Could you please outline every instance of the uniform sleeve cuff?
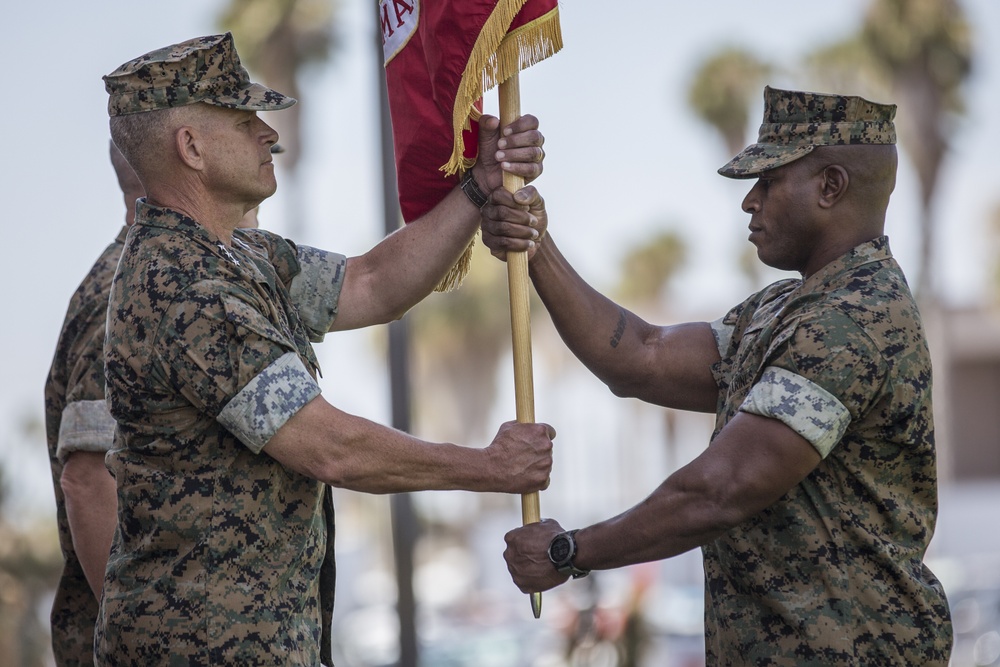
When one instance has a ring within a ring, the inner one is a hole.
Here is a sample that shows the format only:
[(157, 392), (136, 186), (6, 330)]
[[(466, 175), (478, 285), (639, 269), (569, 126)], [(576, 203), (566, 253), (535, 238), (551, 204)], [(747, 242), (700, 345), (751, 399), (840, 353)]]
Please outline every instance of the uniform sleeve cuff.
[(741, 411), (765, 417), (778, 419), (812, 444), (822, 458), (826, 457), (843, 436), (851, 420), (850, 413), (838, 398), (804, 377), (778, 367), (770, 366), (765, 369), (761, 378), (753, 387), (740, 407)]
[(59, 461), (64, 462), (70, 453), (78, 451), (106, 452), (111, 448), (114, 436), (115, 423), (105, 400), (90, 400), (88, 401), (75, 401), (66, 405), (62, 413), (58, 438), (56, 455)]
[(310, 374), (297, 354), (289, 352), (278, 359), (253, 378), (240, 392), (229, 401), (216, 419), (254, 453), (259, 453), (276, 432), (300, 409), (321, 393), (320, 387)]
[(295, 305), (304, 324), (310, 333), (310, 339), (314, 342), (319, 342), (332, 325), (337, 315), (340, 294), (343, 283), (346, 264), (346, 256), (306, 246), (297, 245), (297, 255), (301, 270), (292, 280), (289, 290), (290, 298)]

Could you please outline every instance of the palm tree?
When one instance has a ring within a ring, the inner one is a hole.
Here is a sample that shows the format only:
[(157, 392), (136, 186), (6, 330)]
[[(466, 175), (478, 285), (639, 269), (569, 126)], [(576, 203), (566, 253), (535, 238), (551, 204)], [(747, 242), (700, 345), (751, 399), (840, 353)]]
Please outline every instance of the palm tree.
[[(763, 84), (774, 68), (743, 49), (728, 47), (706, 58), (694, 74), (688, 92), (689, 105), (699, 118), (715, 129), (724, 141), (727, 158), (736, 155), (746, 146), (750, 109), (759, 100)], [(738, 262), (742, 272), (753, 286), (760, 282), (761, 268), (752, 247), (750, 247), (741, 252)]]
[(656, 304), (675, 275), (685, 262), (686, 248), (683, 239), (675, 231), (663, 230), (628, 250), (622, 261), (622, 273), (616, 293), (623, 301), (640, 303), (647, 306)]
[(954, 118), (963, 112), (962, 87), (972, 68), (971, 30), (958, 0), (872, 0), (858, 34), (845, 41), (822, 49), (808, 59), (814, 70), (839, 89), (860, 88), (863, 95), (898, 100), (901, 111), (897, 118), (901, 145), (915, 168), (920, 186), (920, 245), (915, 292), (924, 300), (934, 301), (932, 256), (935, 234), (932, 206), (942, 165), (955, 127)]
[(900, 130), (919, 179), (921, 194), (921, 250), (917, 292), (932, 297), (931, 252), (934, 246), (934, 227), (931, 206), (936, 190), (940, 169), (954, 128), (952, 117), (964, 110), (960, 89), (970, 72), (972, 64), (970, 27), (957, 0), (875, 0), (869, 9), (862, 32), (864, 41), (888, 74), (893, 91), (907, 111), (900, 119)]
[(747, 51), (731, 46), (707, 58), (696, 71), (689, 88), (688, 95), (689, 105), (700, 118), (717, 130), (725, 143), (729, 155), (734, 155), (744, 148), (752, 100), (759, 99), (762, 82), (773, 69)]
[(849, 91), (869, 99), (878, 100), (888, 99), (891, 95), (888, 82), (875, 56), (868, 48), (860, 32), (837, 42), (819, 47), (806, 55), (803, 60), (808, 80), (817, 82), (816, 87), (832, 91)]
[[(246, 67), (270, 87), (301, 100), (303, 92), (299, 83), (301, 74), (308, 65), (328, 61), (339, 42), (335, 34), (336, 0), (231, 0), (218, 18), (222, 29), (232, 31), (237, 48)], [(289, 174), (288, 218), (290, 238), (299, 238), (305, 226), (303, 213), (299, 204), (297, 170), (301, 156), (302, 139), (301, 124), (301, 105), (295, 105), (272, 119), (280, 135), (280, 141), (287, 151), (279, 161)]]

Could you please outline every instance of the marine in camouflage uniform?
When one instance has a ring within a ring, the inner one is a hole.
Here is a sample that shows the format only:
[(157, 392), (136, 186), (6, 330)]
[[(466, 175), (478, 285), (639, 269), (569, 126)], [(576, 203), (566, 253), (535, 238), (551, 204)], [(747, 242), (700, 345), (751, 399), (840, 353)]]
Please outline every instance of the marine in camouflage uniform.
[(105, 452), (111, 447), (115, 424), (106, 404), (103, 351), (107, 306), (113, 276), (124, 244), (127, 228), (123, 227), (114, 241), (102, 253), (71, 298), (45, 386), (45, 422), (51, 472), (56, 501), (58, 531), (64, 566), (57, 588), (50, 617), (53, 653), (57, 666), (93, 665), (93, 636), (99, 601), (90, 586), (74, 546), (62, 483), (63, 472), (67, 457), (76, 452)]
[(106, 404), (103, 349), (108, 298), (114, 273), (119, 260), (128, 228), (134, 222), (135, 200), (143, 195), (142, 185), (115, 145), (109, 141), (110, 157), (122, 194), (125, 211), (125, 224), (113, 242), (101, 254), (70, 300), (45, 387), (46, 434), (56, 502), (58, 530), (64, 565), (53, 602), (50, 619), (53, 654), (58, 667), (93, 664), (93, 638), (100, 591), (117, 510), (113, 480), (104, 463), (104, 456), (112, 444), (115, 424)]
[(706, 583), (706, 641), (708, 664), (799, 665), (947, 665), (951, 640), (949, 612), (942, 585), (922, 561), (936, 522), (937, 498), (930, 359), (919, 315), (901, 270), (890, 253), (886, 237), (859, 246), (808, 279), (781, 281), (759, 292), (712, 325), (722, 359), (713, 370), (721, 388), (716, 434), (740, 411), (780, 420), (812, 443), (824, 461), (780, 500), (703, 548)]
[[(636, 396), (667, 407), (716, 412), (716, 427), (708, 451), (667, 479), (649, 498), (621, 515), (568, 534), (550, 520), (511, 532), (505, 555), (515, 582), (524, 590), (544, 590), (586, 572), (668, 557), (699, 546), (704, 555), (706, 659), (708, 665), (800, 666), (849, 665), (948, 665), (952, 640), (950, 614), (942, 585), (922, 561), (937, 522), (937, 478), (931, 394), (931, 362), (917, 306), (883, 233), (885, 209), (896, 178), (894, 108), (855, 97), (767, 89), (759, 140), (718, 171), (729, 178), (759, 178), (742, 205), (751, 216), (751, 237), (762, 260), (778, 268), (799, 270), (803, 278), (779, 281), (747, 299), (716, 322), (654, 328), (588, 289), (547, 237), (531, 265), (534, 282), (567, 345), (619, 395)], [(537, 553), (557, 544), (562, 547), (547, 565)]]
[[(237, 230), (229, 248), (187, 216), (142, 202), (112, 292), (106, 353), (109, 401), (121, 428), (108, 462), (119, 483), (120, 535), (111, 554), (99, 625), (98, 654), (106, 664), (155, 664), (168, 652), (212, 664), (319, 664), (321, 629), (321, 592), (332, 605), (332, 589), (320, 589), (322, 564), (332, 565), (332, 503), (327, 485), (276, 466), (272, 458), (259, 455), (270, 434), (321, 390), (315, 380), (319, 367), (309, 339), (318, 340), (333, 322), (345, 257), (291, 244), (263, 230)], [(315, 285), (329, 286), (317, 294), (308, 290)]]
[[(276, 474), (274, 460), (256, 456), (269, 435), (303, 404), (320, 393), (315, 378), (319, 368), (308, 339), (320, 340), (334, 318), (345, 257), (294, 246), (264, 231), (239, 231), (229, 248), (189, 217), (140, 202), (136, 232), (128, 245), (112, 297), (106, 348), (109, 403), (122, 428), (108, 462), (118, 481), (121, 518), (105, 584), (96, 649), (102, 664), (155, 664), (167, 658), (210, 664), (308, 664), (331, 663), (330, 629), (334, 582), (332, 494), (326, 484), (286, 471)], [(195, 39), (140, 56), (106, 77), (111, 116), (182, 106), (214, 96), (214, 103), (271, 110), (288, 107), (296, 101), (250, 81), (228, 35)], [(280, 382), (281, 397), (269, 396), (268, 383)], [(177, 628), (193, 619), (203, 619), (178, 637)], [(253, 443), (246, 447), (223, 424), (230, 426)], [(254, 403), (266, 405), (271, 411), (253, 410)], [(293, 306), (288, 289), (299, 290)], [(258, 423), (257, 414), (266, 414), (269, 423)], [(164, 87), (164, 79), (184, 83)], [(307, 334), (303, 316), (314, 326)]]
[[(319, 366), (311, 345), (332, 329), (388, 321), (398, 307), (424, 297), (458, 258), (479, 225), (479, 212), (458, 188), (436, 210), (439, 225), (462, 230), (468, 238), (438, 239), (434, 228), (419, 220), (376, 246), (374, 259), (353, 258), (293, 243), (266, 231), (233, 229), (233, 210), (245, 211), (273, 192), (275, 181), (263, 154), (278, 136), (252, 112), (285, 108), (295, 101), (249, 80), (235, 51), (230, 33), (191, 40), (137, 57), (106, 77), (112, 135), (146, 185), (149, 199), (140, 200), (111, 291), (105, 347), (108, 404), (119, 427), (107, 461), (118, 483), (119, 523), (108, 564), (95, 639), (95, 653), (101, 665), (330, 665), (329, 630), (333, 604), (333, 510), (329, 484), (377, 492), (456, 488), (521, 493), (543, 487), (551, 466), (551, 429), (545, 425), (508, 425), (486, 450), (428, 443), (335, 410), (320, 397)], [(541, 153), (540, 137), (524, 136), (530, 120), (512, 128), (513, 159), (520, 164)], [(368, 298), (371, 284), (391, 295), (383, 302)], [(541, 173), (538, 164), (513, 170), (523, 176)], [(345, 296), (362, 314), (339, 312)], [(180, 209), (213, 211), (197, 220)], [(173, 209), (159, 198), (174, 196), (178, 205)], [(489, 181), (501, 181), (498, 166)], [(351, 265), (361, 278), (351, 282)]]
[[(950, 614), (943, 587), (922, 561), (937, 522), (937, 474), (931, 394), (932, 368), (919, 312), (900, 267), (892, 257), (886, 236), (854, 248), (807, 279), (778, 282), (739, 305), (712, 326), (722, 359), (713, 371), (720, 388), (716, 435), (740, 410), (780, 420), (811, 442), (824, 460), (810, 475), (775, 504), (703, 548), (706, 574), (706, 646), (710, 664), (798, 665), (858, 664), (875, 665), (948, 664), (952, 639)], [(801, 158), (820, 145), (893, 144), (893, 108), (853, 97), (765, 89), (765, 118), (757, 141), (719, 171), (733, 178), (751, 177)]]

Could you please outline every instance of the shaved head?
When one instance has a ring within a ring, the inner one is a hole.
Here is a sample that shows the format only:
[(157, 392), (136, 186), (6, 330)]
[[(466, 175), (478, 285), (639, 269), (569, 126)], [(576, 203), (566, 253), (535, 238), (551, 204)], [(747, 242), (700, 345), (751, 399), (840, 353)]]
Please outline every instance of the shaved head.
[(888, 205), (889, 198), (895, 187), (898, 158), (895, 145), (859, 145), (820, 146), (802, 159), (812, 161), (820, 168), (834, 164), (843, 165), (850, 177), (849, 196), (865, 206), (884, 210)]
[(864, 238), (873, 238), (884, 233), (885, 218), (891, 194), (895, 188), (898, 159), (896, 145), (859, 145), (820, 146), (801, 159), (816, 172), (831, 167), (839, 167), (846, 171), (848, 181), (839, 205), (838, 225), (854, 227)]

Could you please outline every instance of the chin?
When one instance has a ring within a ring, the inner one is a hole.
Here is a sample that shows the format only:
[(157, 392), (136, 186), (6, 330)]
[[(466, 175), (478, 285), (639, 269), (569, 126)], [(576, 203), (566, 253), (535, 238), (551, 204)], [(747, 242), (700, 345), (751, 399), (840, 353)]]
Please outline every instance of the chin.
[(787, 258), (770, 256), (759, 247), (757, 249), (757, 257), (762, 263), (771, 268), (783, 271), (790, 271), (795, 269), (795, 263), (791, 261)]

